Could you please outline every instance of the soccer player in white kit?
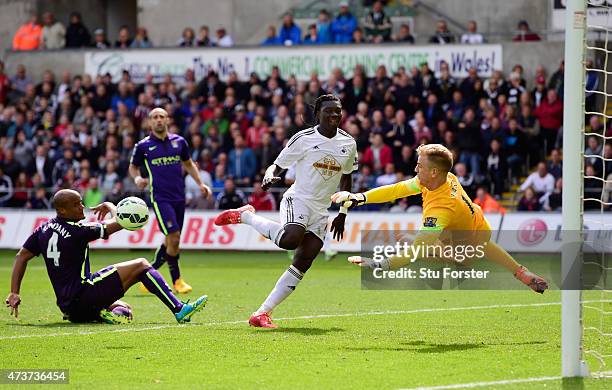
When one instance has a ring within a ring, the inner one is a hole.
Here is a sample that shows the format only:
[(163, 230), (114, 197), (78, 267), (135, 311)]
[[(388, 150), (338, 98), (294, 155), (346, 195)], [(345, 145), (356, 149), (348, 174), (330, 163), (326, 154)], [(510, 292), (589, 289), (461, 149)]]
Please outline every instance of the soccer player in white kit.
[[(295, 250), (292, 263), (279, 279), (271, 292), (258, 310), (251, 315), (248, 323), (253, 327), (276, 328), (270, 317), (271, 311), (290, 295), (301, 280), (322, 248), (326, 232), (329, 215), (327, 211), (331, 204), (330, 198), (339, 186), (341, 190), (350, 191), (352, 184), (352, 172), (357, 169), (357, 153), (355, 140), (343, 130), (338, 128), (341, 118), (341, 103), (339, 98), (333, 95), (322, 95), (316, 99), (314, 110), (317, 125), (299, 132), (290, 139), (275, 161), (266, 171), (261, 187), (266, 190), (272, 185), (280, 181), (280, 174), (295, 163), (296, 179), (294, 183), (284, 194), (280, 206), (280, 223), (257, 215), (251, 205), (223, 212), (216, 217), (215, 224), (222, 225), (243, 223), (251, 226), (282, 249)], [(346, 214), (346, 209), (342, 209), (330, 226), (334, 238), (342, 239)]]

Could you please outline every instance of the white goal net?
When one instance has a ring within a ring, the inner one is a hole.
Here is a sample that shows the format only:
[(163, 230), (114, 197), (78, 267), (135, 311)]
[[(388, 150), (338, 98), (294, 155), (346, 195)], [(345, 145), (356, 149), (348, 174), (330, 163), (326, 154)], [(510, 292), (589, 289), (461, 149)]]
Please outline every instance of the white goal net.
[[(593, 253), (587, 254), (584, 250), (582, 282), (584, 290), (581, 295), (582, 317), (582, 357), (586, 362), (591, 375), (601, 377), (612, 377), (612, 298), (611, 281), (607, 275), (612, 265), (610, 259), (612, 250), (612, 225), (609, 217), (612, 213), (612, 55), (612, 0), (587, 0), (583, 63), (584, 73), (583, 85), (584, 93), (582, 137), (584, 141), (582, 168), (583, 173), (581, 211), (584, 232), (599, 232), (596, 234), (584, 234), (586, 246), (594, 247)], [(566, 88), (566, 93), (572, 92)]]

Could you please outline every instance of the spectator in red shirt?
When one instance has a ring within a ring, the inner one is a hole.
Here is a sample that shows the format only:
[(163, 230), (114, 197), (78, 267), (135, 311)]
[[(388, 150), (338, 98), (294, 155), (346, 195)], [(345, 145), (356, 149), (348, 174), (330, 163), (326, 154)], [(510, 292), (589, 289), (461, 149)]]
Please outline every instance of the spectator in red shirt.
[(4, 66), (5, 68), (4, 62), (0, 61), (0, 104), (5, 104), (9, 88), (9, 79), (4, 72)]
[(202, 110), (200, 113), (200, 117), (201, 117), (203, 123), (213, 118), (214, 116), (214, 111), (216, 107), (219, 107), (219, 103), (217, 97), (214, 95), (210, 95), (207, 99), (207, 104)]
[(263, 191), (261, 187), (261, 180), (255, 180), (254, 185), (253, 192), (248, 198), (248, 203), (252, 205), (257, 211), (272, 211), (276, 210), (276, 202), (274, 197), (271, 193)]
[(31, 180), (27, 176), (25, 172), (21, 172), (18, 177), (13, 186), (14, 190), (13, 196), (11, 200), (11, 207), (24, 207), (28, 200), (28, 192), (32, 189), (33, 185)]
[(386, 164), (392, 164), (392, 151), (389, 146), (384, 144), (382, 134), (376, 133), (371, 136), (371, 146), (368, 147), (365, 152), (362, 159), (362, 164), (367, 164), (373, 167), (375, 172), (381, 174)]
[(544, 141), (546, 141), (546, 151), (550, 150), (554, 148), (558, 130), (562, 126), (563, 118), (563, 103), (558, 97), (557, 92), (553, 89), (548, 89), (547, 96), (535, 110), (533, 115), (540, 121), (541, 133)]
[(260, 115), (256, 115), (253, 120), (253, 125), (247, 129), (246, 136), (246, 143), (248, 148), (256, 149), (260, 147), (263, 133), (268, 132), (269, 130), (267, 125)]
[(524, 20), (520, 20), (518, 24), (518, 30), (517, 34), (513, 39), (514, 42), (521, 41), (540, 41), (541, 39), (537, 33), (531, 31), (528, 22)]

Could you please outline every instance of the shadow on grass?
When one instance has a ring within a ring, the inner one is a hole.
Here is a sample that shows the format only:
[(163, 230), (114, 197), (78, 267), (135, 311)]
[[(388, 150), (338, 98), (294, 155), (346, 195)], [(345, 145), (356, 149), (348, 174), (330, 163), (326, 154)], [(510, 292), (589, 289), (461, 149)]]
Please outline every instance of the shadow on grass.
[(67, 321), (60, 322), (40, 323), (23, 323), (17, 322), (4, 324), (7, 326), (14, 327), (24, 327), (45, 328), (54, 328), (58, 327), (71, 328), (82, 328), (89, 327), (93, 324), (79, 324), (71, 323)]
[(290, 333), (299, 334), (307, 336), (311, 336), (322, 335), (330, 333), (342, 332), (346, 331), (344, 329), (335, 327), (331, 328), (300, 328), (282, 327), (276, 329), (267, 331), (266, 333), (274, 334), (285, 333)]
[(410, 351), (418, 353), (442, 353), (484, 348), (495, 346), (505, 345), (509, 346), (541, 344), (545, 344), (545, 341), (535, 341), (511, 343), (497, 343), (493, 344), (483, 343), (462, 343), (446, 344), (430, 343), (418, 340), (419, 341), (403, 342), (398, 345), (386, 347), (382, 346), (362, 347), (347, 347), (346, 350), (359, 351)]
[(562, 381), (562, 387), (560, 387), (564, 390), (583, 390), (585, 387), (583, 378), (582, 378), (576, 377), (578, 378), (563, 378)]
[(400, 343), (400, 345), (386, 347), (382, 346), (362, 347), (346, 347), (345, 350), (356, 351), (410, 351), (418, 353), (442, 353), (467, 350), (481, 348), (485, 347), (485, 345), (472, 343), (446, 344), (432, 344), (419, 341), (407, 343)]

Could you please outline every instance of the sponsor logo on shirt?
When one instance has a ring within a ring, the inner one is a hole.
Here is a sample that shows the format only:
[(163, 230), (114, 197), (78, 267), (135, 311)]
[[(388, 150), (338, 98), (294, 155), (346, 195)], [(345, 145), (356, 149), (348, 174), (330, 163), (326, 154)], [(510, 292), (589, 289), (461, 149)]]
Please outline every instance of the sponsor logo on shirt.
[(318, 173), (322, 175), (322, 177), (326, 180), (330, 179), (341, 171), (341, 165), (332, 155), (327, 155), (321, 159), (317, 161), (312, 165)]
[(151, 164), (155, 166), (162, 166), (173, 165), (181, 162), (179, 154), (174, 156), (168, 156), (156, 158), (152, 160), (151, 159)]

